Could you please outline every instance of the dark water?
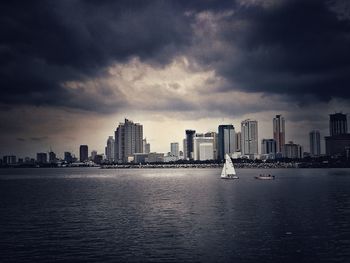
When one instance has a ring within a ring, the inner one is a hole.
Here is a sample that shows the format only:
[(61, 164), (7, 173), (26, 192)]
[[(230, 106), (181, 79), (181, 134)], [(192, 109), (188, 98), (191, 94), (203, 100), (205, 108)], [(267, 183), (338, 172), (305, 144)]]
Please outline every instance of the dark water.
[(0, 262), (78, 262), (138, 262), (142, 261), (165, 262), (350, 262), (350, 170), (332, 169), (284, 169), (267, 171), (276, 176), (276, 181), (260, 181), (253, 178), (260, 170), (245, 169), (239, 170), (240, 180), (219, 180), (219, 169), (129, 170), (104, 170), (92, 168), (61, 169), (0, 169)]

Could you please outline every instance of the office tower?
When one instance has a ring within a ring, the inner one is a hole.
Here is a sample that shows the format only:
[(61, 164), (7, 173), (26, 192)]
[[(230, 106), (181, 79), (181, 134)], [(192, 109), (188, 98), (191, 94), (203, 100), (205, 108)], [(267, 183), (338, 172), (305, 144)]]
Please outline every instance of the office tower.
[(241, 132), (237, 132), (235, 135), (235, 152), (241, 152)]
[(187, 140), (185, 139), (183, 139), (183, 159), (186, 160), (187, 158)]
[(3, 156), (3, 164), (14, 164), (18, 161), (17, 160), (16, 156), (12, 155), (10, 156)]
[(173, 156), (179, 157), (179, 143), (175, 142), (174, 142), (170, 144), (170, 155)]
[(219, 152), (218, 156), (219, 160), (223, 160), (225, 155), (226, 154), (230, 154), (229, 155), (235, 152), (235, 130), (233, 125), (219, 125), (218, 130), (218, 148)]
[(330, 119), (329, 123), (330, 135), (325, 137), (326, 151), (326, 155), (331, 156), (346, 156), (349, 150), (350, 146), (350, 135), (347, 131), (347, 118), (346, 114), (338, 113), (330, 114)]
[(113, 162), (114, 160), (114, 155), (115, 141), (113, 137), (114, 136), (109, 136), (107, 140), (106, 146), (105, 149), (106, 160), (109, 162)]
[(303, 154), (302, 148), (303, 147), (290, 141), (289, 143), (284, 145), (282, 151), (284, 159), (285, 158), (295, 159), (299, 159), (302, 158), (302, 152)]
[(57, 160), (56, 155), (53, 151), (50, 151), (49, 154), (49, 162), (52, 163), (56, 163)]
[(273, 139), (262, 139), (261, 148), (261, 154), (275, 154), (276, 152), (276, 141)]
[(330, 136), (334, 136), (342, 134), (347, 134), (348, 129), (347, 126), (347, 115), (345, 114), (340, 113), (336, 113), (334, 114), (330, 114), (330, 123), (329, 121)]
[(217, 160), (218, 158), (218, 133), (216, 132), (208, 132), (203, 136), (208, 137), (212, 137), (213, 139), (213, 159)]
[(199, 144), (199, 160), (203, 161), (208, 160), (213, 160), (214, 158), (214, 154), (213, 156), (214, 150), (213, 143), (204, 143), (204, 142)]
[(187, 143), (186, 147), (187, 153), (186, 152), (187, 159), (192, 160), (193, 160), (193, 140), (195, 132), (195, 130), (187, 130), (185, 131), (186, 133), (186, 145)]
[(143, 153), (147, 153), (146, 154), (150, 153), (150, 143), (147, 143), (147, 139), (145, 139), (147, 138), (143, 139)]
[(72, 163), (73, 159), (72, 154), (69, 152), (64, 152), (64, 161), (68, 163)]
[(93, 162), (97, 154), (97, 152), (98, 151), (95, 150), (91, 151), (91, 159)]
[(285, 143), (285, 119), (280, 115), (276, 115), (276, 116), (273, 120), (273, 136), (276, 142), (276, 152), (280, 153), (282, 152), (282, 148)]
[(120, 162), (127, 162), (129, 156), (131, 156), (135, 153), (143, 153), (143, 128), (142, 124), (134, 123), (126, 118), (124, 123), (120, 123), (115, 132), (115, 161)]
[(80, 152), (80, 162), (83, 162), (88, 161), (88, 145), (80, 145), (79, 154)]
[[(211, 148), (210, 149), (213, 151), (214, 151), (214, 138), (212, 137), (204, 137), (204, 135), (200, 134), (199, 133), (199, 137), (195, 136), (193, 140), (193, 159), (196, 160), (212, 160), (214, 156), (213, 152), (209, 155), (206, 151), (209, 149), (209, 144)], [(202, 149), (202, 153), (206, 155), (205, 156), (201, 156), (201, 145), (204, 144), (205, 146), (206, 147)]]
[(37, 155), (36, 159), (37, 163), (38, 163), (42, 164), (47, 163), (47, 153), (37, 153)]
[(319, 156), (321, 154), (320, 143), (320, 132), (318, 130), (314, 130), (309, 133), (310, 145), (310, 152), (311, 156)]
[(253, 156), (257, 154), (258, 154), (258, 125), (257, 121), (248, 119), (241, 122), (241, 149), (242, 155), (249, 155)]

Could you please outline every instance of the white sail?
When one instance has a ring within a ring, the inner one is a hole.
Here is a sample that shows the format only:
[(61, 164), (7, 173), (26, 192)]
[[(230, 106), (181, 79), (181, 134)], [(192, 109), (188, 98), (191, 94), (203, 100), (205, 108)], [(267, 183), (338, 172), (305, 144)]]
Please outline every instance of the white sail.
[(229, 175), (236, 175), (236, 173), (231, 159), (229, 155), (227, 153), (225, 157), (226, 161), (225, 160), (226, 168), (226, 174)]
[(227, 177), (226, 170), (226, 163), (225, 161), (221, 174), (221, 178), (226, 178)]
[(234, 175), (236, 175), (236, 174), (232, 161), (229, 155), (227, 153), (225, 156), (225, 161), (221, 174), (221, 178), (229, 178), (238, 179), (238, 177)]

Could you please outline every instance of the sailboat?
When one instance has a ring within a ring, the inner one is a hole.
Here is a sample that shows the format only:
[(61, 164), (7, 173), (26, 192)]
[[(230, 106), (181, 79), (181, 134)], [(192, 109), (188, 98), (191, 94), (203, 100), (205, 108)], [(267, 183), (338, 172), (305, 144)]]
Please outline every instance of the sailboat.
[(236, 176), (236, 172), (231, 159), (229, 155), (227, 154), (225, 154), (225, 161), (224, 166), (221, 173), (221, 179), (240, 179), (238, 178), (240, 177)]

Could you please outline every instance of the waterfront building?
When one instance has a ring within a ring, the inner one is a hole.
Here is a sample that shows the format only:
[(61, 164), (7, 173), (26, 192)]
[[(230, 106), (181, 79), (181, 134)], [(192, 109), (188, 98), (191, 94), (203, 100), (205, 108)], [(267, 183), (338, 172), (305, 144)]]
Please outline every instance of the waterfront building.
[(79, 154), (80, 152), (79, 158), (80, 156), (80, 162), (84, 162), (88, 161), (88, 145), (80, 145)]
[[(204, 137), (204, 135), (200, 134), (199, 133), (199, 137), (195, 136), (193, 142), (194, 140), (193, 147), (193, 159), (196, 160), (212, 160), (214, 157), (214, 138), (212, 137)], [(213, 151), (211, 152), (213, 153), (209, 154), (207, 152), (209, 148)], [(203, 144), (206, 146), (204, 147), (203, 148), (201, 153), (201, 145)], [(208, 145), (210, 144), (211, 146), (209, 147)], [(202, 152), (203, 156), (201, 154)]]
[(241, 152), (241, 132), (236, 132), (235, 135), (235, 152)]
[(218, 130), (218, 143), (219, 157), (218, 155), (219, 160), (223, 160), (226, 153), (227, 154), (232, 155), (235, 151), (235, 130), (233, 125), (229, 124), (230, 125), (219, 125)]
[(303, 150), (301, 145), (296, 144), (291, 141), (289, 143), (285, 144), (282, 148), (282, 156), (285, 158), (295, 159), (299, 159), (303, 157)]
[(179, 156), (179, 143), (175, 142), (174, 142), (170, 144), (170, 156), (180, 157)]
[(241, 122), (241, 149), (242, 155), (249, 156), (250, 158), (254, 158), (258, 153), (258, 122), (255, 120), (253, 120), (248, 119)]
[(320, 134), (321, 133), (317, 130), (314, 130), (309, 133), (310, 152), (311, 157), (320, 156), (321, 152)]
[(72, 163), (73, 162), (73, 158), (71, 153), (69, 152), (64, 152), (64, 161), (68, 163)]
[(193, 145), (193, 141), (195, 133), (195, 130), (187, 130), (185, 131), (186, 135), (186, 158), (190, 160), (193, 160), (193, 150), (194, 152)]
[(97, 152), (98, 151), (94, 150), (92, 151), (91, 152), (91, 161), (94, 161), (97, 154)]
[(187, 160), (187, 140), (185, 139), (183, 139), (183, 159), (186, 160)]
[(52, 151), (50, 151), (49, 154), (49, 163), (56, 163), (57, 161), (56, 154)]
[(342, 134), (347, 134), (348, 130), (347, 125), (347, 115), (342, 113), (337, 113), (333, 114), (330, 114), (329, 126), (330, 132), (330, 136), (334, 136)]
[(16, 156), (14, 155), (10, 155), (8, 156), (3, 156), (3, 164), (16, 164), (17, 160)]
[(217, 160), (218, 158), (218, 133), (216, 132), (208, 132), (203, 135), (206, 137), (212, 137), (213, 139), (213, 159)]
[(282, 148), (285, 143), (285, 118), (280, 115), (276, 115), (276, 116), (273, 120), (273, 135), (274, 139), (276, 142), (276, 151), (277, 153), (281, 153), (282, 152)]
[(275, 154), (276, 152), (277, 147), (276, 146), (276, 141), (273, 139), (262, 139), (261, 146), (261, 154)]
[(152, 152), (153, 153), (149, 153), (146, 159), (146, 162), (151, 163), (152, 163), (164, 162), (164, 153), (160, 153)]
[(115, 132), (115, 161), (120, 162), (128, 162), (128, 157), (133, 155), (135, 153), (143, 153), (143, 126), (138, 123), (134, 123), (126, 118), (124, 123), (120, 123)]
[(214, 158), (214, 150), (213, 143), (208, 142), (206, 143), (205, 144), (204, 142), (199, 144), (199, 160), (203, 161), (208, 160), (213, 160)]
[(47, 153), (37, 153), (36, 162), (40, 164), (44, 164), (47, 163)]
[(147, 154), (150, 153), (150, 143), (147, 143), (147, 139), (145, 139), (147, 138), (143, 139), (143, 151), (142, 152)]
[(326, 151), (326, 155), (331, 156), (346, 156), (349, 148), (350, 148), (350, 134), (348, 133), (347, 122), (347, 115), (340, 113), (336, 113), (334, 114), (330, 114), (330, 119), (329, 123), (330, 135), (325, 137)]
[(113, 162), (114, 160), (114, 155), (115, 141), (113, 137), (114, 136), (109, 136), (107, 140), (106, 146), (105, 149), (106, 160), (109, 162)]

